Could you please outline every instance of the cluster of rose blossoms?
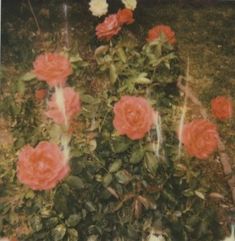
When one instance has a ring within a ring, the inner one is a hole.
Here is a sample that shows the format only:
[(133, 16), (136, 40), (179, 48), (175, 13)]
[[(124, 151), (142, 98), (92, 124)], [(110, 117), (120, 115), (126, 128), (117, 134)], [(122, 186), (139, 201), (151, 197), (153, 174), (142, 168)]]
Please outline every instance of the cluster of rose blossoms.
[(113, 36), (118, 34), (124, 24), (130, 24), (134, 22), (133, 16), (133, 12), (129, 9), (125, 8), (126, 9), (120, 9), (116, 14), (112, 14), (106, 17), (104, 21), (96, 26), (96, 35), (98, 39), (110, 40)]
[[(72, 74), (72, 66), (68, 59), (64, 56), (54, 53), (46, 53), (38, 56), (33, 64), (35, 74), (38, 79), (46, 82), (54, 91), (48, 102), (45, 115), (59, 125), (63, 125), (68, 132), (70, 124), (74, 117), (79, 114), (81, 107), (79, 95), (73, 88), (66, 86), (66, 82), (69, 75)], [(69, 172), (69, 154), (65, 150), (68, 143), (64, 146), (58, 146), (57, 144), (46, 141), (42, 141), (34, 148), (29, 145), (24, 146), (20, 152), (17, 164), (17, 175), (19, 180), (34, 190), (47, 190), (56, 186)], [(134, 140), (142, 139), (151, 129), (156, 121), (157, 114), (145, 98), (137, 96), (122, 96), (120, 100), (114, 105), (113, 112), (114, 112), (113, 125), (119, 135), (126, 135), (129, 139)], [(184, 145), (186, 150), (191, 156), (195, 156), (199, 159), (206, 159), (217, 149), (219, 138), (216, 126), (207, 119), (197, 119), (183, 125), (183, 128), (181, 140)], [(212, 111), (213, 115), (222, 121), (224, 121), (232, 117), (232, 102), (229, 97), (219, 96), (211, 101)], [(149, 30), (148, 34), (147, 41), (152, 41), (163, 35), (169, 44), (173, 44), (176, 42), (174, 33), (169, 26), (159, 25)], [(41, 89), (36, 92), (36, 99), (41, 100), (46, 96), (47, 91)]]
[[(47, 105), (47, 109), (45, 115), (56, 123), (63, 125), (67, 130), (73, 117), (80, 112), (80, 99), (78, 94), (70, 87), (66, 87), (66, 81), (69, 75), (72, 74), (72, 68), (71, 64), (66, 57), (63, 56), (56, 53), (46, 53), (37, 57), (33, 65), (34, 69), (34, 73), (38, 79), (46, 82), (54, 91)], [(57, 144), (46, 141), (42, 141), (34, 148), (29, 145), (24, 146), (19, 155), (19, 159), (17, 165), (17, 175), (19, 180), (34, 190), (45, 190), (50, 189), (56, 186), (58, 182), (64, 178), (68, 174), (70, 169), (68, 163), (69, 156), (65, 151), (61, 151), (61, 149)], [(42, 99), (47, 91), (41, 89), (36, 92), (36, 97), (38, 100)]]
[[(208, 120), (206, 119), (195, 119), (189, 123), (185, 124), (183, 129), (182, 138), (182, 142), (186, 149), (189, 154), (198, 158), (199, 159), (206, 159), (217, 149), (219, 142), (219, 136), (217, 130), (217, 126)], [(211, 100), (211, 109), (213, 116), (221, 121), (225, 121), (232, 118), (233, 112), (233, 105), (232, 101), (230, 97), (222, 96), (218, 96)]]
[[(107, 14), (108, 10), (108, 4), (106, 0), (91, 0), (89, 3), (89, 9), (91, 12), (93, 16), (101, 17), (102, 16), (106, 14)], [(125, 7), (126, 8), (131, 10), (134, 11), (137, 5), (137, 0), (121, 0)]]

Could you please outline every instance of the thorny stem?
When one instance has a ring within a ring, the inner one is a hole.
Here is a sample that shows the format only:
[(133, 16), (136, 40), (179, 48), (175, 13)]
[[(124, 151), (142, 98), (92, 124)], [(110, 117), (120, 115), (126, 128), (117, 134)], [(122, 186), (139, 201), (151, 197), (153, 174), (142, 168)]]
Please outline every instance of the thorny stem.
[(39, 35), (41, 32), (41, 31), (37, 18), (35, 14), (30, 0), (28, 0), (28, 3), (30, 10), (32, 14), (38, 30)]
[[(223, 169), (224, 174), (227, 179), (227, 181), (232, 193), (232, 198), (234, 205), (235, 203), (235, 177), (232, 172), (232, 168), (231, 165), (232, 161), (228, 154), (225, 152), (225, 148), (226, 149), (224, 144), (220, 137), (219, 136), (219, 141), (218, 148), (220, 159)], [(207, 119), (208, 117), (206, 110), (203, 106), (201, 102), (194, 94), (192, 90), (188, 87), (183, 85), (181, 81), (185, 78), (182, 76), (181, 75), (178, 79), (177, 84), (178, 88), (187, 95), (190, 100), (195, 104), (199, 106), (199, 108), (200, 112), (203, 117), (203, 118)]]

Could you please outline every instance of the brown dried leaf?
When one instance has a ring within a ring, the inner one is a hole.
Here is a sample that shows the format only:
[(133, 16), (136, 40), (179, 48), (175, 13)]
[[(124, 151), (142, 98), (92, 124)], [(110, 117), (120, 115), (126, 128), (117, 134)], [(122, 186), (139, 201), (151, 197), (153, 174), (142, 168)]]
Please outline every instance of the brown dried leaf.
[(139, 218), (142, 212), (142, 206), (141, 202), (137, 199), (135, 199), (132, 205), (132, 210), (133, 214), (136, 219), (140, 219)]

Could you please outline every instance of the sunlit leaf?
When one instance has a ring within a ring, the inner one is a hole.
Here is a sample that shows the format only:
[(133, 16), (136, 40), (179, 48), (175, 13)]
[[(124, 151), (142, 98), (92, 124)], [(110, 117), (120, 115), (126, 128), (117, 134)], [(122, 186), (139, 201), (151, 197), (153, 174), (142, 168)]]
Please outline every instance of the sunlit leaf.
[(122, 184), (126, 184), (125, 185), (129, 183), (131, 180), (132, 179), (132, 175), (126, 170), (122, 170), (118, 171), (116, 174), (115, 172), (115, 177), (116, 177), (118, 182)]
[(110, 75), (110, 79), (111, 83), (115, 83), (117, 79), (118, 76), (115, 65), (111, 64), (109, 70)]
[(82, 61), (83, 61), (83, 60), (79, 54), (78, 54), (74, 56), (71, 56), (69, 59), (71, 63)]
[(107, 174), (103, 177), (103, 185), (106, 187), (110, 185), (113, 179), (113, 178), (112, 174), (109, 173)]
[(35, 75), (31, 70), (31, 72), (27, 72), (27, 73), (20, 77), (20, 80), (25, 81), (29, 81), (37, 77)]
[(145, 152), (143, 148), (144, 147), (141, 147), (134, 149), (130, 157), (130, 163), (136, 164), (138, 163), (144, 158)]
[(120, 169), (122, 165), (122, 161), (120, 160), (118, 160), (116, 161), (110, 165), (109, 170), (110, 173), (112, 173), (116, 172)]

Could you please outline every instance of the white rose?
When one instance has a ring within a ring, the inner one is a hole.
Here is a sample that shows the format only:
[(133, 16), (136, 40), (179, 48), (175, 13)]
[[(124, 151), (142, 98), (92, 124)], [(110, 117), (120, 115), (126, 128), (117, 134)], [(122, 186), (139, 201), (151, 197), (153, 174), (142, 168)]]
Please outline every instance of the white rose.
[(165, 239), (162, 235), (156, 236), (155, 235), (151, 233), (148, 238), (147, 240), (150, 241), (165, 241)]
[(108, 5), (106, 1), (107, 0), (91, 0), (89, 4), (90, 8), (89, 9), (92, 13), (93, 16), (101, 17), (101, 16), (106, 14), (108, 10)]
[(127, 8), (133, 10), (135, 9), (137, 4), (137, 0), (122, 0), (122, 2), (125, 6)]

